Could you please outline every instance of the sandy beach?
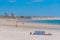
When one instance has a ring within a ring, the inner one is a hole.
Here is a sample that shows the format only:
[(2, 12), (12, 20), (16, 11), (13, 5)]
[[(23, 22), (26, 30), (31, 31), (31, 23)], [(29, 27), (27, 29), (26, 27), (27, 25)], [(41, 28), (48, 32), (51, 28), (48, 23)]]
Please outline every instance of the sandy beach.
[[(15, 22), (20, 20), (12, 19), (0, 19), (0, 40), (60, 40), (60, 35), (59, 37), (60, 33), (60, 30), (56, 30), (52, 29), (53, 30), (49, 29), (47, 28), (60, 28), (60, 25), (55, 25), (41, 24), (30, 23), (20, 22)], [(30, 32), (34, 33), (33, 32), (36, 31), (45, 31), (46, 34), (51, 33), (52, 35), (51, 36), (47, 35), (30, 35)], [(17, 26), (16, 27), (16, 25), (17, 25)]]
[(1, 25), (4, 26), (16, 26), (17, 24), (17, 27), (28, 28), (60, 28), (60, 25), (47, 24), (34, 23), (21, 22), (20, 20), (14, 19), (0, 19), (0, 27)]

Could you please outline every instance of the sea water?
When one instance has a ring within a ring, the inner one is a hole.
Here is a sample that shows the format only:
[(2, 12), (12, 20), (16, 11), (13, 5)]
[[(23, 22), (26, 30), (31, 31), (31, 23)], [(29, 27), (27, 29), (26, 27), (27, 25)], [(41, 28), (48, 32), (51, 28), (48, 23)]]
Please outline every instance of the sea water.
[(22, 20), (25, 22), (36, 23), (40, 23), (47, 24), (51, 24), (60, 25), (60, 20)]
[[(22, 22), (34, 23), (46, 24), (58, 25), (60, 25), (60, 20), (22, 20)], [(47, 30), (60, 30), (60, 28), (47, 28)], [(43, 29), (45, 28), (40, 28)]]

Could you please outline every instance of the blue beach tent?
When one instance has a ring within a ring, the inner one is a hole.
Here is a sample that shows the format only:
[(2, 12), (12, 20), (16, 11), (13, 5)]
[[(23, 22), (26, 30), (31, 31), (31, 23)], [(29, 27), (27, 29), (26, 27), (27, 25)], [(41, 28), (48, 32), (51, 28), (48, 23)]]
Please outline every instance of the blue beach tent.
[(44, 35), (45, 33), (45, 31), (36, 31), (32, 34), (35, 35)]

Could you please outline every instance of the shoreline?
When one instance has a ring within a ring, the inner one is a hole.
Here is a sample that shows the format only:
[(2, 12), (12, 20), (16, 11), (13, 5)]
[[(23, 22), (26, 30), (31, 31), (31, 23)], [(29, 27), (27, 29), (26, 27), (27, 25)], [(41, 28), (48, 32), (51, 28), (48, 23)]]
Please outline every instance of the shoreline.
[[(32, 23), (22, 22), (16, 19), (0, 19), (0, 26), (4, 26), (4, 25), (8, 26), (6, 25), (11, 26), (16, 26), (17, 24), (17, 27), (26, 28), (60, 28), (60, 25), (47, 24), (34, 23)], [(16, 22), (17, 21), (19, 22)]]
[[(21, 26), (29, 28), (60, 28), (60, 25), (56, 25), (50, 24), (46, 24), (34, 23), (24, 22), (20, 22), (20, 26)], [(19, 24), (18, 25), (19, 27)]]

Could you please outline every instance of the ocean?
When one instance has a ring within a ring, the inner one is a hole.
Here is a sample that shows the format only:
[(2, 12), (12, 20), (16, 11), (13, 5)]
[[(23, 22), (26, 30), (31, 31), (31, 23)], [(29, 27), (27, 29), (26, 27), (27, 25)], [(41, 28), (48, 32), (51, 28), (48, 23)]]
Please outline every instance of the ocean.
[(23, 22), (27, 22), (34, 23), (46, 24), (49, 24), (60, 25), (60, 20), (23, 20)]

